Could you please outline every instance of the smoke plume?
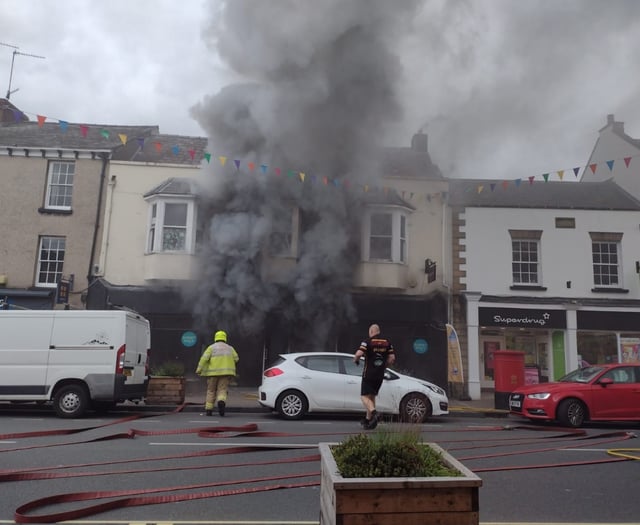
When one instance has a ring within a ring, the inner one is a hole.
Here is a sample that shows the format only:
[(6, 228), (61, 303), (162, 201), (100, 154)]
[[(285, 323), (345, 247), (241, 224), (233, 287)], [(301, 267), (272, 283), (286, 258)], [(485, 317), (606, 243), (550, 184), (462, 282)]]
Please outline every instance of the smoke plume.
[[(397, 97), (397, 85), (402, 73), (401, 63), (394, 50), (418, 5), (412, 1), (361, 0), (309, 2), (302, 0), (253, 1), (232, 0), (215, 9), (204, 38), (237, 74), (239, 81), (202, 100), (191, 112), (208, 134), (211, 145), (246, 166), (250, 162), (283, 169), (281, 177), (229, 167), (212, 167), (212, 185), (207, 194), (202, 277), (191, 299), (196, 317), (209, 329), (213, 323), (250, 334), (260, 332), (271, 313), (277, 313), (302, 339), (321, 348), (338, 324), (355, 318), (349, 294), (355, 266), (359, 259), (359, 223), (362, 206), (357, 192), (321, 184), (322, 177), (360, 184), (375, 184), (379, 177), (379, 155), (386, 128), (402, 117)], [(296, 263), (283, 279), (273, 281), (263, 276), (263, 254), (274, 248), (273, 232), (287, 230), (293, 209), (299, 210), (299, 237)], [(287, 170), (303, 171), (307, 177), (304, 183), (286, 176)]]

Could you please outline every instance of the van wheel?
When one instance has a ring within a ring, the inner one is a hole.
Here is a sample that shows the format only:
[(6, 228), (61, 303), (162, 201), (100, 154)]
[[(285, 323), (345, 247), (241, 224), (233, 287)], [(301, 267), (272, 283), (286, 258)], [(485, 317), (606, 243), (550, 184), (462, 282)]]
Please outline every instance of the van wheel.
[(78, 384), (64, 385), (57, 390), (53, 399), (53, 408), (58, 416), (64, 418), (79, 418), (85, 413), (89, 405), (89, 396), (85, 387)]

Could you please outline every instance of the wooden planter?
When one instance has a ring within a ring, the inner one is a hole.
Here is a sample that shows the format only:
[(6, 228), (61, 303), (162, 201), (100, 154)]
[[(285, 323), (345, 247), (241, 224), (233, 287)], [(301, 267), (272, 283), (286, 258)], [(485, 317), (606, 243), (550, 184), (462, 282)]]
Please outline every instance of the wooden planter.
[(319, 443), (321, 458), (320, 525), (461, 525), (479, 525), (479, 488), (483, 481), (435, 443), (424, 444), (433, 448), (440, 453), (445, 463), (461, 473), (462, 477), (423, 477), (381, 478), (344, 478), (340, 475), (330, 448), (336, 443)]
[(157, 404), (163, 405), (172, 404), (179, 405), (185, 402), (185, 377), (150, 376), (147, 391), (145, 398), (145, 403), (150, 405)]

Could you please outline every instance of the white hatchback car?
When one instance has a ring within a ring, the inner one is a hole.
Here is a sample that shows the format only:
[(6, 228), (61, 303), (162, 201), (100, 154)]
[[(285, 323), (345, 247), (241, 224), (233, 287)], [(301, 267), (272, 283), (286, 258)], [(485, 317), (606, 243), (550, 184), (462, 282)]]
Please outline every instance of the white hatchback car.
[[(364, 409), (360, 399), (360, 392), (362, 367), (353, 362), (353, 354), (330, 352), (284, 353), (263, 373), (262, 383), (259, 389), (259, 403), (263, 406), (276, 410), (284, 419), (299, 419), (311, 412), (344, 412), (363, 413)], [(449, 408), (448, 397), (443, 389), (428, 381), (401, 374), (388, 368), (376, 402), (377, 412), (398, 415), (403, 422), (425, 422), (428, 417), (448, 414)]]

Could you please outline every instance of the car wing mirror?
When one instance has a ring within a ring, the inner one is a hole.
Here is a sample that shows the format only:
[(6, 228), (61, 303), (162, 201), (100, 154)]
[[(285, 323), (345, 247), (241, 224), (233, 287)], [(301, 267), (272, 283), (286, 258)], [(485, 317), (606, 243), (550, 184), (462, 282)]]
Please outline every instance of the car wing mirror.
[(613, 379), (609, 377), (605, 377), (600, 380), (599, 383), (601, 386), (605, 387), (614, 383)]

